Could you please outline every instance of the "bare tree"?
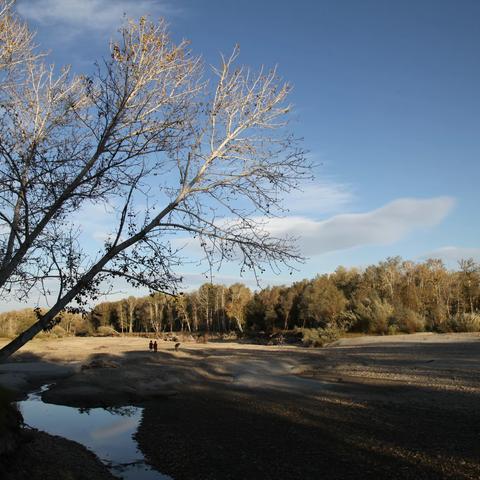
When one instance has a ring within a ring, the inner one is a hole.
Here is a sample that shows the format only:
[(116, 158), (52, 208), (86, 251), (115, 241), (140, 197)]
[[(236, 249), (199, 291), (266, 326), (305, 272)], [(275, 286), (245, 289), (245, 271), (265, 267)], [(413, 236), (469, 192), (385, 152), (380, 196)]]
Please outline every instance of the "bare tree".
[[(25, 299), (34, 287), (49, 291), (49, 282), (56, 282), (57, 301), (36, 323), (0, 351), (0, 360), (9, 356), (40, 331), (51, 327), (60, 313), (73, 302), (81, 307), (89, 297), (95, 297), (107, 280), (122, 276), (135, 286), (145, 286), (154, 291), (175, 292), (181, 279), (174, 272), (182, 262), (181, 250), (172, 244), (172, 235), (191, 236), (202, 246), (209, 269), (219, 268), (224, 261), (238, 261), (242, 271), (247, 268), (259, 274), (267, 263), (274, 269), (301, 259), (291, 239), (274, 238), (268, 230), (268, 218), (281, 212), (281, 198), (310, 172), (297, 140), (286, 129), (288, 85), (281, 82), (275, 70), (253, 73), (245, 67), (237, 67), (238, 48), (213, 71), (214, 80), (205, 75), (199, 59), (187, 52), (186, 43), (172, 44), (163, 22), (155, 25), (144, 18), (137, 22), (129, 21), (122, 27), (118, 41), (111, 42), (111, 57), (98, 65), (95, 75), (71, 77), (67, 68), (58, 75), (37, 56), (25, 55), (21, 81), (3, 84), (4, 100), (0, 108), (0, 288)], [(112, 232), (101, 250), (92, 255), (81, 247), (79, 227), (72, 212), (91, 202), (110, 204)]]
[(228, 292), (228, 300), (226, 306), (226, 311), (228, 315), (235, 319), (236, 324), (239, 331), (243, 333), (243, 328), (245, 321), (245, 308), (246, 304), (250, 301), (252, 295), (248, 287), (240, 283), (235, 283), (229, 287)]
[(191, 326), (189, 314), (187, 301), (184, 295), (179, 295), (175, 298), (175, 302), (176, 314), (181, 322), (181, 331), (183, 332), (186, 325), (187, 330), (191, 333)]
[(33, 35), (26, 24), (16, 17), (13, 11), (13, 6), (14, 2), (11, 0), (0, 0), (0, 70), (2, 77), (2, 86), (5, 82), (5, 75), (11, 74), (17, 70), (26, 62), (39, 57), (39, 55), (34, 53)]
[(129, 296), (126, 301), (127, 305), (127, 313), (128, 329), (128, 333), (133, 333), (133, 329), (135, 320), (135, 311), (137, 303), (137, 301), (136, 297), (130, 296)]
[[(136, 187), (140, 188), (140, 181), (161, 165), (147, 157), (176, 147), (186, 134), (183, 127), (189, 105), (185, 100), (198, 88), (191, 85), (198, 60), (188, 58), (184, 44), (177, 46), (170, 44), (163, 24), (155, 26), (142, 19), (138, 24), (130, 23), (123, 28), (121, 46), (112, 43), (112, 58), (97, 70), (95, 78), (77, 77), (70, 79), (67, 68), (56, 77), (53, 70), (37, 58), (27, 60), (22, 72), (23, 80), (5, 86), (5, 99), (0, 110), (2, 170), (0, 174), (0, 217), (5, 234), (1, 246), (0, 287), (17, 288), (20, 284), (25, 297), (31, 288), (53, 275), (60, 281), (59, 299), (70, 285), (79, 260), (74, 227), (68, 220), (70, 214), (86, 201), (102, 202), (114, 198), (131, 198)], [(71, 265), (67, 275), (61, 268), (62, 263)]]

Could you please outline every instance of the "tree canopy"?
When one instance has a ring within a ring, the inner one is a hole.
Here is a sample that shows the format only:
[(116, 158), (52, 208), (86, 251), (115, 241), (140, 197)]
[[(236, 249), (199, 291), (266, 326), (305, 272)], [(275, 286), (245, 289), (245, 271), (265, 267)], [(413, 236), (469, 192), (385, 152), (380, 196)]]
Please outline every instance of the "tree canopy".
[[(119, 300), (99, 303), (83, 319), (80, 315), (64, 314), (60, 323), (53, 331), (53, 335), (85, 335), (105, 332), (122, 334), (147, 333), (159, 335), (163, 332), (207, 333), (216, 334), (257, 335), (262, 332), (266, 335), (275, 335), (287, 331), (312, 329), (379, 334), (411, 333), (423, 331), (444, 332), (480, 331), (480, 267), (472, 260), (461, 261), (457, 271), (449, 271), (438, 259), (418, 263), (392, 258), (363, 269), (339, 267), (331, 274), (318, 275), (313, 279), (296, 282), (289, 286), (273, 286), (255, 292), (240, 282), (229, 286), (207, 283), (194, 290), (175, 296), (158, 293), (143, 297), (130, 297)], [(32, 309), (0, 314), (0, 335), (12, 337), (36, 321)]]
[[(290, 265), (301, 258), (291, 238), (276, 238), (266, 227), (267, 218), (282, 212), (281, 197), (309, 175), (309, 165), (299, 144), (287, 127), (289, 85), (280, 79), (275, 69), (254, 72), (238, 63), (239, 50), (236, 46), (230, 56), (221, 56), (219, 67), (205, 68), (200, 58), (190, 53), (187, 42), (173, 43), (164, 21), (155, 23), (146, 18), (126, 21), (110, 45), (110, 57), (97, 61), (94, 74), (73, 74), (68, 67), (59, 71), (46, 63), (48, 57), (37, 50), (27, 25), (14, 12), (11, 2), (3, 0), (0, 4), (0, 284), (3, 293), (26, 299), (35, 290), (56, 293), (57, 299), (48, 311), (41, 314), (37, 323), (0, 352), (0, 358), (5, 358), (40, 331), (55, 324), (57, 315), (70, 305), (82, 306), (114, 278), (123, 277), (135, 286), (147, 286), (150, 290), (174, 293), (181, 281), (176, 269), (182, 262), (181, 248), (172, 239), (176, 235), (194, 238), (202, 250), (207, 269), (218, 268), (224, 261), (237, 261), (241, 270), (248, 269), (260, 274), (266, 266)], [(93, 253), (83, 246), (76, 211), (92, 204), (109, 205), (111, 230), (102, 247)]]

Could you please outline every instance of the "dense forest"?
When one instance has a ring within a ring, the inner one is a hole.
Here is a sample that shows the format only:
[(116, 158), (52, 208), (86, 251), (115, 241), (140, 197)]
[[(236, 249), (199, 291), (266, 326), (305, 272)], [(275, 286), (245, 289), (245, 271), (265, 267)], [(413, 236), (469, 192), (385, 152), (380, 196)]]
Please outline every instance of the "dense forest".
[[(273, 286), (253, 293), (245, 284), (238, 283), (228, 286), (206, 283), (197, 290), (174, 297), (158, 293), (139, 298), (133, 296), (114, 302), (104, 302), (95, 306), (88, 315), (63, 314), (53, 332), (59, 335), (67, 334), (86, 335), (98, 333), (143, 333), (179, 332), (221, 333), (234, 332), (240, 334), (259, 333), (272, 334), (282, 331), (316, 329), (321, 331), (356, 332), (380, 334), (410, 333), (422, 331), (446, 332), (451, 331), (480, 331), (480, 267), (472, 259), (461, 261), (456, 271), (448, 271), (440, 260), (431, 259), (419, 264), (394, 257), (363, 269), (338, 267), (334, 273), (319, 275), (310, 280), (303, 280), (288, 286)], [(13, 336), (35, 320), (35, 313), (29, 309), (18, 312), (3, 313), (0, 317), (0, 335)]]

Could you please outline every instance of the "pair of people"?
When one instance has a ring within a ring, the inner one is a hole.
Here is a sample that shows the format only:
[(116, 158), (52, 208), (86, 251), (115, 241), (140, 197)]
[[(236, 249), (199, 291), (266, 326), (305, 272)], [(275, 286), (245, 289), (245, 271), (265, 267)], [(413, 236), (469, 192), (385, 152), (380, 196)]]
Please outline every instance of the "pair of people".
[(158, 341), (154, 341), (153, 343), (152, 339), (149, 343), (149, 350), (152, 351), (157, 352), (158, 347), (157, 342)]

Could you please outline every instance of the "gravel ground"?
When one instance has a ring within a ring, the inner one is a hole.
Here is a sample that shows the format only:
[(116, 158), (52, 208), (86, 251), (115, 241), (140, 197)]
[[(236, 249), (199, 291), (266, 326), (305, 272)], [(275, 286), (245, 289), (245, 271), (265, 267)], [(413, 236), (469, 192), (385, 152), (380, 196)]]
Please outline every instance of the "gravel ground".
[(478, 409), (464, 411), (420, 402), (397, 402), (393, 403), (373, 401), (354, 402), (334, 395), (307, 398), (294, 395), (229, 391), (220, 393), (203, 390), (180, 395), (177, 399), (148, 403), (137, 437), (141, 448), (150, 462), (160, 471), (169, 474), (177, 480), (196, 479), (388, 479), (480, 479), (479, 421)]
[(137, 438), (141, 449), (154, 467), (178, 480), (269, 479), (480, 479), (480, 334), (417, 334), (386, 337), (363, 337), (343, 339), (327, 348), (319, 349), (249, 345), (236, 343), (182, 344), (178, 353), (169, 342), (159, 342), (159, 353), (147, 352), (144, 338), (96, 338), (33, 342), (2, 372), (7, 382), (13, 376), (19, 386), (37, 382), (18, 370), (18, 363), (29, 361), (54, 366), (63, 365), (76, 372), (67, 377), (57, 376), (56, 385), (45, 397), (50, 401), (67, 405), (135, 402), (146, 406)]
[[(147, 402), (143, 421), (137, 436), (142, 450), (156, 468), (178, 480), (229, 479), (453, 479), (480, 479), (480, 339), (478, 335), (434, 336), (423, 335), (404, 338), (348, 339), (323, 350), (290, 352), (276, 361), (288, 361), (294, 377), (309, 380), (313, 383), (296, 384), (297, 392), (285, 388), (285, 384), (266, 382), (261, 367), (265, 355), (272, 357), (276, 354), (257, 351), (244, 356), (244, 362), (256, 365), (259, 376), (254, 384), (233, 382), (192, 388), (173, 399)], [(225, 365), (226, 351), (217, 350), (209, 355), (218, 355), (219, 363)]]

